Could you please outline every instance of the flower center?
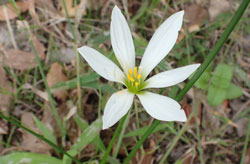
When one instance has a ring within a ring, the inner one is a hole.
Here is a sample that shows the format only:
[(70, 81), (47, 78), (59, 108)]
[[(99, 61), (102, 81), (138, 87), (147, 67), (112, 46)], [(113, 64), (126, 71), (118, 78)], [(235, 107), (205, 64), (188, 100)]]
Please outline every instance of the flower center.
[(142, 77), (141, 70), (137, 68), (139, 67), (133, 67), (135, 68), (130, 68), (128, 72), (125, 80), (125, 84), (129, 91), (136, 94), (140, 92), (146, 85), (146, 84)]

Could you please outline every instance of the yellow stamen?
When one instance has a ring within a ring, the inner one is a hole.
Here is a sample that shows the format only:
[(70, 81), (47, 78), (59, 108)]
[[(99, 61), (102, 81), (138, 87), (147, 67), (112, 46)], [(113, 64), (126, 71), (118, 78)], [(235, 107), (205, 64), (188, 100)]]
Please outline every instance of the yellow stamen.
[(134, 76), (138, 76), (136, 75), (138, 74), (137, 67), (134, 67)]
[(139, 84), (139, 82), (135, 82), (135, 83), (136, 88)]
[(128, 74), (127, 73), (127, 77), (129, 80), (130, 81), (134, 82), (135, 81), (133, 77), (132, 77)]
[(138, 74), (137, 77), (137, 79), (141, 79), (142, 75), (141, 77), (141, 74)]
[(129, 70), (129, 74), (131, 74), (132, 76), (133, 70), (131, 67)]

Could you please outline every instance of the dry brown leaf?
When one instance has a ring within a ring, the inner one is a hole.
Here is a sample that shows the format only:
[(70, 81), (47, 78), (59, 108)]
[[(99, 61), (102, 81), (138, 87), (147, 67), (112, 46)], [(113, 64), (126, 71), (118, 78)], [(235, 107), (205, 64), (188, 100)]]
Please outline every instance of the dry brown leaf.
[[(26, 0), (24, 1), (19, 1), (15, 3), (15, 5), (11, 2), (5, 4), (0, 6), (0, 21), (5, 21), (7, 18), (8, 16), (8, 19), (13, 19), (17, 17), (22, 12), (24, 12), (28, 10), (33, 3), (33, 0)], [(5, 11), (7, 15), (7, 16), (6, 18)]]
[[(49, 87), (51, 87), (57, 83), (60, 82), (66, 81), (68, 80), (64, 73), (63, 72), (63, 67), (58, 63), (53, 63), (51, 66), (51, 67), (47, 75), (47, 79)], [(54, 96), (60, 100), (65, 100), (67, 96), (67, 91), (65, 90), (54, 90), (53, 93)]]
[(35, 55), (32, 54), (32, 53), (19, 50), (11, 49), (13, 50), (9, 50), (5, 51), (4, 55), (2, 56), (0, 56), (0, 62), (2, 62), (2, 64), (11, 68), (19, 70), (25, 70), (33, 68), (37, 66), (37, 64), (35, 60)]
[(242, 119), (238, 120), (235, 124), (238, 126), (236, 127), (238, 136), (241, 137), (244, 135), (245, 135), (248, 123), (248, 119), (246, 118), (240, 118)]
[(250, 35), (245, 35), (242, 39), (241, 37), (241, 42), (243, 47), (245, 51), (249, 53), (250, 51)]
[[(59, 1), (62, 3), (60, 3), (61, 7), (61, 12), (65, 17), (69, 16), (70, 17), (77, 17), (79, 18), (86, 14), (87, 0), (81, 0), (80, 4), (75, 6), (73, 4), (73, 0), (65, 0), (65, 7), (64, 7), (63, 1)], [(68, 11), (66, 13), (65, 9), (66, 10)], [(65, 8), (66, 6), (66, 9)]]
[(0, 120), (0, 135), (5, 134), (7, 134), (8, 130), (8, 123), (5, 121), (1, 119)]
[(11, 99), (11, 94), (12, 90), (11, 85), (7, 78), (4, 70), (0, 64), (0, 111), (1, 111), (7, 114), (9, 105), (10, 105)]
[(194, 149), (191, 148), (189, 149), (183, 154), (181, 158), (182, 164), (193, 164), (195, 159), (197, 155)]
[(208, 17), (208, 13), (207, 9), (206, 9), (199, 5), (195, 4), (192, 4), (188, 6), (185, 10), (185, 20), (187, 21), (188, 31), (190, 32), (199, 31), (200, 29), (200, 27)]
[(214, 20), (216, 17), (217, 16), (222, 13), (228, 11), (231, 7), (231, 6), (228, 0), (210, 0), (210, 5), (208, 9), (210, 18), (212, 20)]
[(156, 149), (156, 144), (155, 140), (151, 138), (148, 142), (149, 142), (148, 145), (149, 146), (145, 149), (145, 153), (141, 153), (141, 151), (138, 151), (137, 155), (133, 158), (131, 163), (134, 164), (153, 164), (153, 163), (155, 159), (154, 155), (153, 155)]
[[(25, 150), (37, 153), (41, 153), (48, 154), (51, 149), (51, 147), (47, 144), (42, 141), (33, 135), (27, 132), (22, 130), (22, 138), (21, 147)], [(29, 112), (24, 112), (21, 117), (21, 121), (22, 123), (23, 124), (30, 129), (38, 133), (39, 133), (39, 131), (36, 127), (33, 118), (33, 114)]]
[(249, 164), (250, 162), (250, 148), (248, 148), (246, 154), (244, 155), (247, 155), (243, 158), (246, 158), (244, 160), (244, 164)]
[(27, 83), (23, 85), (23, 88), (26, 89), (30, 89), (37, 95), (43, 99), (48, 102), (49, 101), (49, 97), (47, 92), (44, 92), (31, 85), (28, 83)]
[(45, 58), (45, 52), (46, 50), (43, 44), (39, 41), (35, 35), (32, 35), (31, 39), (38, 54), (40, 58), (44, 60)]

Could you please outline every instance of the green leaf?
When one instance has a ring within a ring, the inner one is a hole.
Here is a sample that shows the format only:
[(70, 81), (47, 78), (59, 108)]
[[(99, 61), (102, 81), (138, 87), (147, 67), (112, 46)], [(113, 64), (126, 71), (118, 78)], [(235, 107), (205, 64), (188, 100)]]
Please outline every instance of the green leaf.
[(212, 85), (210, 85), (208, 89), (208, 94), (207, 99), (208, 97), (208, 103), (213, 106), (216, 106), (222, 103), (225, 99), (227, 90), (223, 88), (219, 88)]
[(219, 88), (222, 88), (227, 89), (229, 86), (232, 78), (233, 72), (233, 68), (231, 66), (224, 64), (219, 64), (216, 68), (214, 73), (213, 74), (211, 81), (211, 83), (215, 86)]
[[(147, 126), (140, 128), (133, 131), (129, 132), (128, 133), (123, 136), (125, 137), (130, 137), (139, 136), (143, 135), (148, 128), (150, 126)], [(166, 129), (166, 128), (170, 130), (171, 132), (176, 133), (176, 132), (173, 128), (173, 124), (171, 123), (165, 123), (167, 124), (162, 124), (157, 127), (154, 131), (154, 133), (161, 130)]]
[(198, 88), (205, 90), (207, 90), (209, 86), (209, 82), (211, 77), (211, 73), (209, 72), (204, 72), (202, 75), (197, 81), (194, 85)]
[(241, 88), (231, 83), (228, 89), (227, 88), (226, 99), (234, 99), (238, 97), (242, 96), (243, 92)]
[(83, 120), (78, 114), (74, 116), (74, 120), (79, 128), (83, 131), (84, 130), (88, 127), (88, 124), (86, 120), (85, 122), (84, 118)]
[(44, 137), (52, 142), (57, 145), (57, 142), (55, 136), (54, 137), (53, 131), (52, 131), (45, 125), (39, 120), (34, 116), (33, 118), (36, 125), (42, 133)]
[[(83, 86), (89, 87), (89, 84), (91, 87), (91, 84), (97, 81), (97, 80), (100, 76), (97, 74), (93, 72), (85, 75), (80, 76), (80, 85)], [(53, 87), (52, 85), (52, 89), (59, 89), (57, 88), (63, 89), (61, 88), (65, 89), (69, 89), (76, 88), (77, 86), (77, 78), (74, 78), (74, 79), (64, 82), (60, 82), (56, 84)]]
[[(89, 127), (84, 130), (77, 140), (77, 141), (71, 148), (67, 153), (71, 155), (71, 156), (75, 156), (82, 151), (85, 147), (86, 146), (96, 138), (96, 136), (98, 136), (100, 131), (101, 131), (102, 122), (101, 119), (98, 119), (92, 123)], [(71, 162), (71, 160), (68, 156), (64, 155), (63, 160), (63, 164), (70, 164)]]
[(231, 83), (231, 81), (233, 74), (233, 67), (230, 66), (225, 64), (219, 64), (216, 68), (211, 79), (211, 83), (208, 88), (208, 103), (213, 106), (216, 106), (220, 104), (226, 99), (226, 95), (229, 87)]
[(56, 158), (43, 154), (30, 153), (24, 152), (17, 152), (13, 153), (3, 156), (0, 157), (0, 163), (3, 164), (62, 164), (62, 161)]

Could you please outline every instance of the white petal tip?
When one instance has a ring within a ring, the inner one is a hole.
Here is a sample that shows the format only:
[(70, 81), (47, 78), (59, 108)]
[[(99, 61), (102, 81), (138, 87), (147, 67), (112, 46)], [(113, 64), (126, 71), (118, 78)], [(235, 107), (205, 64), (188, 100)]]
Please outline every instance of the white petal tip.
[(106, 123), (108, 123), (104, 118), (103, 116), (102, 120), (103, 124), (102, 122), (102, 130), (105, 130), (109, 128), (110, 126)]
[(195, 70), (199, 68), (201, 64), (197, 63), (199, 64), (194, 64)]
[(180, 13), (182, 15), (184, 15), (185, 12), (186, 11), (182, 10), (177, 13)]
[(182, 122), (186, 122), (187, 121), (187, 117), (185, 113), (184, 109), (178, 109), (182, 112), (178, 113), (180, 114), (180, 116), (176, 121)]
[(77, 47), (77, 51), (81, 53), (84, 49), (89, 48), (87, 46), (83, 46), (78, 48)]
[(102, 130), (105, 130), (109, 128), (109, 127), (103, 125), (102, 128)]
[(114, 10), (115, 9), (119, 9), (119, 8), (116, 4), (113, 9)]
[(117, 5), (115, 5), (112, 11), (112, 14), (114, 14), (114, 12), (121, 12), (121, 11)]

